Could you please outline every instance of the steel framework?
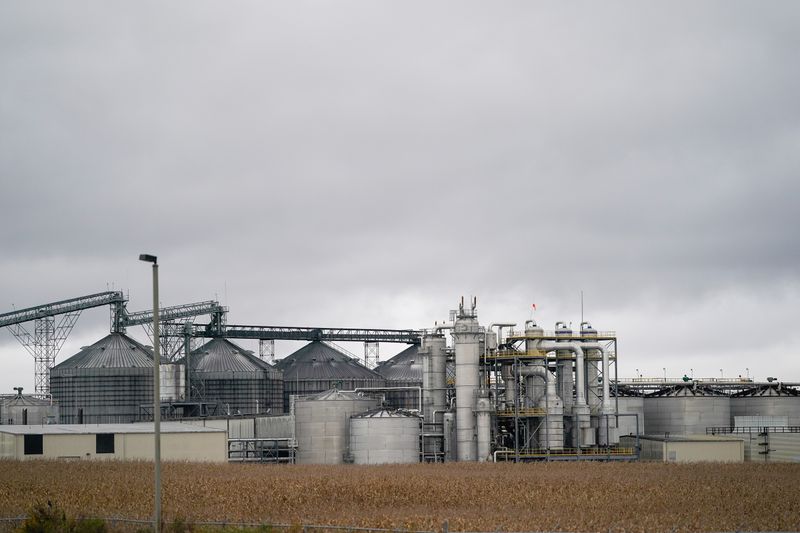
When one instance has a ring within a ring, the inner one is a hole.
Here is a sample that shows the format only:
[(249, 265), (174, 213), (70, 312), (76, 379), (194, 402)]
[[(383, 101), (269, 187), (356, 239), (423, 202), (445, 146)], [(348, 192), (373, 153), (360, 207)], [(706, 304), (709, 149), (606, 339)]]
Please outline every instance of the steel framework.
[(358, 342), (386, 342), (416, 344), (420, 342), (421, 332), (416, 330), (374, 329), (342, 328), (289, 327), (279, 326), (228, 325), (212, 323), (205, 325), (197, 325), (192, 329), (191, 336), (196, 337), (222, 337), (235, 339), (280, 340)]
[[(35, 359), (35, 396), (48, 397), (50, 392), (49, 381), (50, 370), (54, 364), (56, 357), (73, 328), (81, 312), (86, 309), (107, 305), (124, 306), (124, 298), (121, 291), (110, 291), (68, 299), (0, 314), (0, 327), (8, 327), (12, 334)], [(32, 333), (23, 324), (30, 321), (34, 322)]]

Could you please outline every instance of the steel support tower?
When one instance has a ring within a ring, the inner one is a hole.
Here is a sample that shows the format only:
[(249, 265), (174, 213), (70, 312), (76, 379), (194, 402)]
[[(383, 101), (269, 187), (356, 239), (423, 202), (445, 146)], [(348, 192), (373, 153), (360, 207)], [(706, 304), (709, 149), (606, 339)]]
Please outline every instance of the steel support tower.
[[(115, 291), (94, 294), (55, 302), (0, 314), (0, 327), (8, 327), (12, 334), (33, 357), (35, 362), (35, 395), (44, 398), (49, 397), (49, 374), (59, 352), (83, 310), (106, 305), (124, 306), (123, 292)], [(24, 325), (33, 321), (33, 327), (29, 326)]]

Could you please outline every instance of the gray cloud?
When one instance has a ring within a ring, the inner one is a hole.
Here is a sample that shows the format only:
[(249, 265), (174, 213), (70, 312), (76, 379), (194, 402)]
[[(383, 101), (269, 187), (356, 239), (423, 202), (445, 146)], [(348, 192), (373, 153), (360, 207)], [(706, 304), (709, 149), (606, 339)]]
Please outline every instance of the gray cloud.
[[(134, 259), (147, 250), (162, 257), (162, 292), (165, 305), (218, 297), (230, 306), (232, 321), (275, 324), (422, 327), (444, 318), (462, 294), (479, 294), (483, 320), (527, 319), (533, 300), (541, 307), (541, 321), (579, 320), (579, 290), (584, 289), (593, 321), (620, 332), (623, 371), (644, 367), (643, 361), (689, 361), (715, 372), (722, 353), (740, 367), (766, 352), (779, 362), (781, 374), (800, 380), (800, 367), (788, 354), (800, 283), (797, 239), (800, 155), (800, 77), (795, 67), (800, 11), (793, 2), (644, 5), (633, 2), (557, 5), (509, 2), (489, 7), (484, 4), (263, 2), (33, 5), (14, 1), (0, 5), (0, 269), (0, 311), (103, 290), (107, 284), (130, 290), (132, 309), (148, 307), (148, 271)], [(107, 316), (100, 311), (84, 313), (75, 335), (101, 335)], [(1, 332), (0, 351), (5, 358), (20, 357), (11, 335)], [(763, 341), (759, 332), (779, 322), (782, 334)], [(15, 373), (0, 388), (33, 378)], [(663, 347), (676, 344), (705, 348), (678, 352)], [(651, 343), (653, 323), (665, 324)]]

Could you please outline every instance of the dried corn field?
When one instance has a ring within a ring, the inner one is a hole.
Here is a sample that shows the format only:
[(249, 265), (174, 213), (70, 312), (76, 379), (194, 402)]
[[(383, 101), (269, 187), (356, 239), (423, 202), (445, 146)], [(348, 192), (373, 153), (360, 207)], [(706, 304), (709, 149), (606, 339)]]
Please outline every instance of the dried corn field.
[[(438, 530), (446, 519), (451, 530), (492, 531), (667, 531), (800, 530), (800, 465), (720, 464), (675, 465), (638, 463), (614, 464), (458, 464), (361, 467), (357, 466), (304, 466), (172, 464), (164, 465), (164, 517), (178, 517), (193, 521), (210, 521), (332, 524), (375, 527)], [(35, 501), (53, 500), (73, 515), (149, 518), (152, 504), (152, 463), (30, 461), (26, 462), (0, 462), (0, 517), (19, 516)]]

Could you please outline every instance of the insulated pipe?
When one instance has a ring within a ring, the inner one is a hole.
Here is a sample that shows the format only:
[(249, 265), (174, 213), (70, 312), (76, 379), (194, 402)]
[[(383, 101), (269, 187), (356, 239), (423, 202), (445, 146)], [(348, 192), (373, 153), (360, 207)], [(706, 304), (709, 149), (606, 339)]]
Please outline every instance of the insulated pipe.
[(566, 350), (574, 352), (576, 356), (576, 404), (581, 405), (586, 405), (585, 391), (584, 360), (584, 350), (600, 350), (602, 355), (603, 373), (603, 398), (602, 403), (605, 415), (614, 413), (606, 413), (604, 409), (611, 408), (610, 393), (610, 380), (606, 379), (608, 370), (609, 360), (608, 350), (602, 345), (598, 343), (579, 342), (540, 342), (537, 346), (540, 351), (549, 352), (559, 350)]

